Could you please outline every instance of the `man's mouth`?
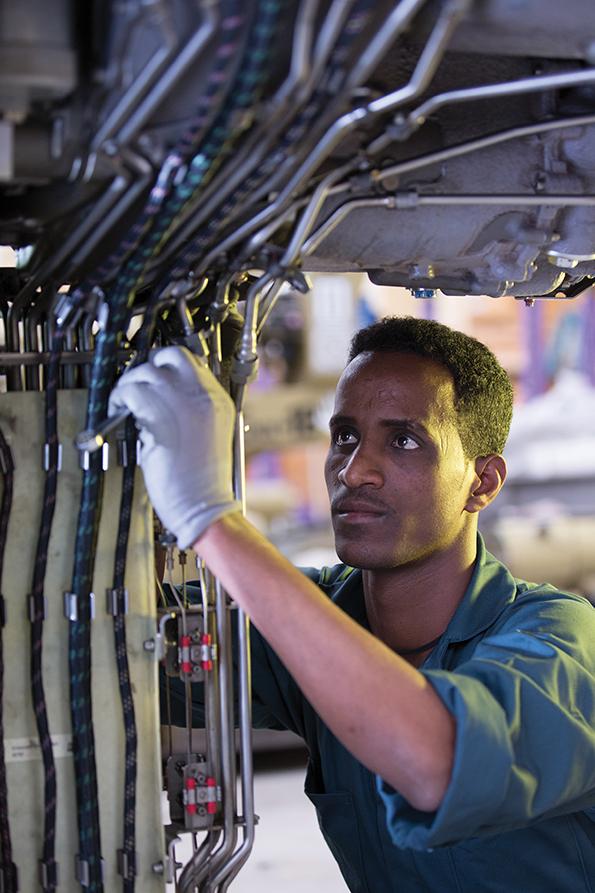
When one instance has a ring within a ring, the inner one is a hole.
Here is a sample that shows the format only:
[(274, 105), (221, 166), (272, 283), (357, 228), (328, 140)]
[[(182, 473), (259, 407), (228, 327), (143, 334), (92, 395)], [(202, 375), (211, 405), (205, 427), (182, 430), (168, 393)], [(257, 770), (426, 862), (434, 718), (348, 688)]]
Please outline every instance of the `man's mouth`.
[(333, 507), (332, 512), (333, 516), (341, 520), (353, 523), (361, 523), (370, 522), (378, 519), (386, 514), (386, 510), (384, 508), (374, 504), (358, 500), (346, 500), (336, 503)]

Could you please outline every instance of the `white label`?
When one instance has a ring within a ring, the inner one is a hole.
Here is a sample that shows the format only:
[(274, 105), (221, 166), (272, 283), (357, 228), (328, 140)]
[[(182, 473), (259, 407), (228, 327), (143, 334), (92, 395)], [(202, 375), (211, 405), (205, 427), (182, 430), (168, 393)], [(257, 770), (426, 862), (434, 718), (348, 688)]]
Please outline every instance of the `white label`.
[[(42, 759), (42, 753), (38, 738), (19, 738), (5, 739), (5, 759), (6, 763), (13, 762), (21, 762)], [(72, 736), (68, 734), (61, 735), (52, 735), (52, 742), (53, 755), (55, 759), (72, 756)]]

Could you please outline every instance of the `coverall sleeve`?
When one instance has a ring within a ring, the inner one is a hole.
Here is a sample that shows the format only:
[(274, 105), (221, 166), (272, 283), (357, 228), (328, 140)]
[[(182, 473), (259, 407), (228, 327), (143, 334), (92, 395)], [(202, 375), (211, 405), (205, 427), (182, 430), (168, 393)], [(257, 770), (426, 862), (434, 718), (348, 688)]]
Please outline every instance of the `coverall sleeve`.
[(396, 846), (425, 849), (522, 827), (540, 819), (595, 807), (595, 609), (580, 597), (537, 597), (529, 592), (518, 598), (514, 609), (479, 643), (471, 658), (453, 670), (421, 670), (457, 722), (454, 763), (450, 782), (439, 809), (430, 814), (413, 809), (403, 797), (379, 777), (376, 782), (386, 808), (387, 826)]

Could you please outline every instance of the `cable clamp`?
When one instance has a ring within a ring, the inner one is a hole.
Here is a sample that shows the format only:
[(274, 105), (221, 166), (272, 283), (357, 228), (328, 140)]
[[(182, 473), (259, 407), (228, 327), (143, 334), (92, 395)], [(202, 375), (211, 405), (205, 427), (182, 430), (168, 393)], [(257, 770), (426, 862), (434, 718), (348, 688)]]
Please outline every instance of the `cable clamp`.
[(129, 604), (128, 590), (124, 587), (106, 588), (106, 611), (113, 616), (124, 615), (128, 614)]
[[(75, 622), (79, 621), (81, 613), (78, 594), (69, 592), (64, 592), (64, 613), (66, 618), (70, 621)], [(94, 593), (90, 592), (88, 596), (89, 612), (88, 610), (89, 619), (92, 620), (95, 618), (95, 600)]]
[[(103, 471), (107, 471), (109, 467), (109, 444), (105, 441), (101, 447), (101, 467)], [(87, 450), (81, 450), (79, 454), (79, 465), (83, 471), (88, 471), (90, 468), (90, 452)]]
[(59, 882), (58, 863), (55, 859), (45, 863), (43, 860), (39, 860), (39, 880), (43, 890), (50, 888), (57, 887)]
[(43, 595), (37, 594), (39, 595), (28, 595), (29, 619), (31, 623), (39, 620), (44, 620), (47, 615), (47, 598)]
[(62, 444), (58, 442), (53, 444), (46, 442), (43, 446), (43, 470), (48, 471), (54, 467), (58, 472), (62, 470)]
[(75, 878), (82, 886), (86, 887), (90, 886), (90, 873), (89, 862), (83, 859), (82, 860), (78, 854), (75, 857)]
[(124, 880), (133, 880), (137, 873), (136, 864), (136, 850), (126, 851), (123, 849), (117, 849), (117, 870)]

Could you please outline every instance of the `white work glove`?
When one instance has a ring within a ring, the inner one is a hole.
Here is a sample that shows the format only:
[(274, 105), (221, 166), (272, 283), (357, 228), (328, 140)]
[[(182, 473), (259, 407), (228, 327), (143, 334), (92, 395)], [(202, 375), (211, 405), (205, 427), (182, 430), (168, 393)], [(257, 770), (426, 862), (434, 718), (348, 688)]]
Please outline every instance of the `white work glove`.
[(163, 525), (176, 536), (179, 548), (190, 547), (212, 523), (227, 514), (241, 509), (234, 497), (232, 486), (232, 450), (235, 413), (232, 401), (205, 364), (183, 347), (168, 347), (153, 352), (149, 361), (124, 373), (110, 396), (109, 407), (110, 416), (128, 409), (135, 417), (140, 433), (141, 448), (140, 461), (149, 497)]

